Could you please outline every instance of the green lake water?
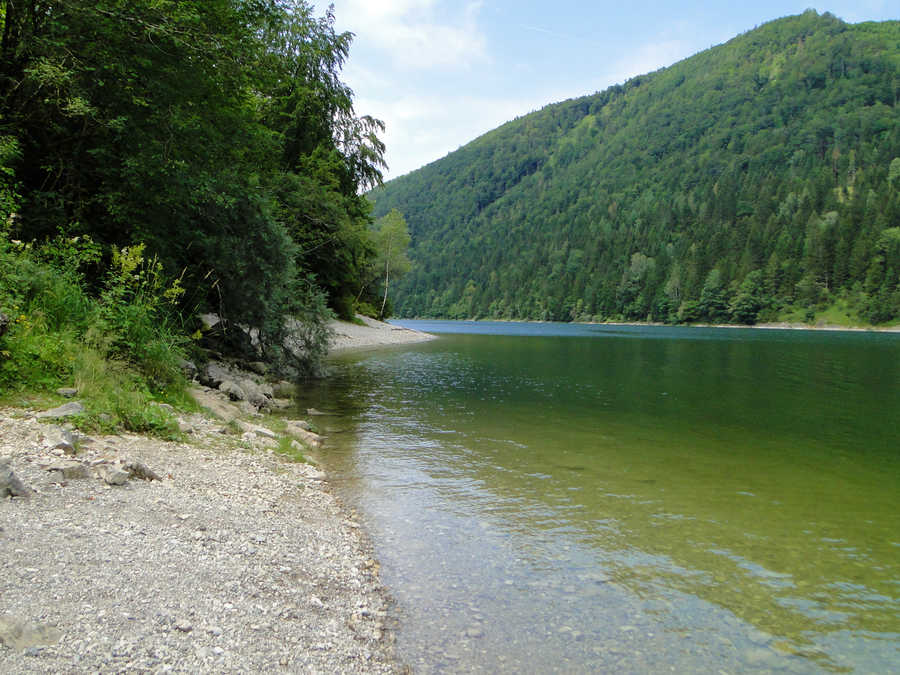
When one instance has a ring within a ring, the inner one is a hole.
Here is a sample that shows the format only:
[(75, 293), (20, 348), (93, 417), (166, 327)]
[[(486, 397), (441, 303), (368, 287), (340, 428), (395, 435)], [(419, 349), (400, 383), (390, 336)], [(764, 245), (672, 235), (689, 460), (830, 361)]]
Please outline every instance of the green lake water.
[(382, 566), (381, 576), (394, 598), (399, 656), (417, 672), (587, 673), (592, 672), (900, 672), (900, 334), (460, 322), (399, 322), (441, 334), (440, 339), (418, 345), (345, 354), (331, 361), (331, 377), (305, 391), (299, 405), (333, 413), (313, 419), (327, 440), (322, 456), (341, 498), (359, 510)]

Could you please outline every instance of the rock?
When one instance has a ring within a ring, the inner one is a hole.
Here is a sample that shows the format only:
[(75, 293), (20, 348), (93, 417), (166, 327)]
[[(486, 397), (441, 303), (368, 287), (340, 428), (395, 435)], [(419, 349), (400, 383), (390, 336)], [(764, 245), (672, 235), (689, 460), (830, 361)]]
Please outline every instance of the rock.
[(307, 476), (305, 477), (315, 480), (325, 480), (326, 474), (310, 465), (306, 464), (304, 467), (303, 473)]
[(233, 419), (239, 415), (240, 411), (237, 407), (216, 394), (212, 392), (203, 390), (199, 388), (195, 387), (189, 390), (190, 395), (202, 406), (227, 422)]
[(269, 368), (267, 364), (263, 362), (259, 361), (254, 361), (246, 364), (247, 369), (260, 375), (265, 376), (268, 372)]
[(178, 423), (179, 432), (185, 434), (194, 434), (195, 430), (194, 426), (189, 422), (185, 420), (179, 418)]
[(71, 398), (75, 397), (78, 393), (78, 389), (74, 388), (67, 387), (63, 387), (56, 390), (57, 394), (65, 398)]
[(97, 474), (103, 481), (109, 485), (116, 486), (124, 485), (130, 479), (130, 473), (118, 465), (110, 464), (102, 464), (97, 467)]
[(84, 479), (89, 477), (88, 467), (81, 462), (76, 460), (63, 460), (54, 463), (46, 467), (46, 471), (57, 474), (54, 478), (59, 481), (69, 479)]
[(58, 629), (23, 620), (9, 615), (1, 615), (0, 620), (0, 641), (9, 648), (16, 650), (24, 650), (36, 647), (45, 647), (54, 645), (61, 639), (62, 633)]
[(287, 420), (286, 422), (288, 426), (295, 426), (305, 431), (311, 431), (311, 427), (307, 421), (301, 420)]
[(745, 650), (743, 656), (744, 662), (754, 667), (769, 666), (773, 665), (777, 660), (777, 656), (772, 650), (765, 648), (758, 647)]
[(202, 325), (202, 330), (209, 330), (221, 321), (218, 315), (213, 313), (206, 313), (198, 315)]
[(217, 388), (221, 385), (223, 381), (231, 379), (231, 375), (224, 367), (219, 364), (214, 362), (210, 362), (205, 365), (202, 370), (199, 371), (198, 376), (200, 383), (211, 388)]
[(239, 427), (246, 433), (252, 434), (257, 437), (273, 440), (277, 440), (278, 435), (267, 428), (251, 424), (242, 420), (236, 420)]
[(8, 496), (15, 497), (29, 497), (32, 491), (24, 485), (15, 475), (10, 468), (11, 459), (6, 457), (0, 457), (0, 498), (4, 498)]
[(73, 401), (53, 409), (41, 412), (36, 414), (36, 418), (63, 418), (83, 414), (87, 411), (81, 402)]
[(151, 469), (145, 464), (139, 461), (130, 460), (123, 465), (123, 469), (128, 472), (130, 478), (135, 478), (150, 481), (156, 480), (157, 481), (162, 479)]
[(9, 317), (1, 312), (0, 313), (0, 338), (7, 332), (10, 321)]
[(270, 384), (263, 382), (257, 384), (260, 391), (266, 398), (270, 400), (274, 398), (274, 389)]
[(182, 372), (187, 379), (191, 381), (196, 377), (198, 373), (198, 369), (196, 365), (191, 361), (184, 359), (179, 359), (178, 364)]
[(231, 380), (225, 380), (219, 384), (218, 389), (228, 395), (229, 399), (233, 401), (243, 401), (247, 399), (245, 392), (238, 384)]
[(322, 438), (318, 435), (305, 429), (301, 426), (293, 422), (289, 422), (286, 427), (285, 432), (307, 445), (314, 448), (319, 448), (322, 444)]
[(192, 624), (186, 619), (180, 619), (176, 621), (175, 626), (176, 630), (186, 633), (191, 632), (193, 628)]
[(241, 380), (238, 386), (244, 394), (244, 398), (239, 400), (246, 400), (257, 408), (266, 408), (270, 406), (270, 398), (265, 395), (259, 385), (252, 380), (246, 378)]
[(58, 438), (51, 436), (45, 439), (44, 446), (51, 450), (62, 450), (63, 454), (73, 456), (77, 454), (77, 446), (80, 439), (70, 431), (65, 429), (60, 429)]

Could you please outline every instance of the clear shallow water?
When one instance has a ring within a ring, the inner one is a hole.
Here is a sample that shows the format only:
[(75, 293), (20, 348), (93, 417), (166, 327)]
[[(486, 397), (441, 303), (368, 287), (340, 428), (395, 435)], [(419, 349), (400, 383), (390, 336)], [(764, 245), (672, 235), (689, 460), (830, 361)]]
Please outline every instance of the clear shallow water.
[(333, 362), (332, 377), (307, 391), (299, 405), (336, 413), (315, 419), (328, 438), (324, 458), (344, 499), (358, 507), (375, 542), (383, 578), (397, 601), (399, 654), (419, 672), (860, 672), (899, 672), (900, 664), (900, 336), (885, 334), (492, 323), (402, 322), (431, 332), (453, 332), (432, 343), (341, 356)]

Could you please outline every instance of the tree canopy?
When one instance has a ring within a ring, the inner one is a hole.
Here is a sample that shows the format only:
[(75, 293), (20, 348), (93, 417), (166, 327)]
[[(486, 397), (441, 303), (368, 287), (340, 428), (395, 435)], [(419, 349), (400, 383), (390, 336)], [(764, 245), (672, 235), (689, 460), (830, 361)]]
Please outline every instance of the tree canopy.
[(900, 319), (900, 270), (896, 234), (900, 221), (900, 49), (900, 22), (851, 24), (812, 11), (774, 21), (676, 64), (592, 95), (555, 104), (503, 125), (441, 159), (371, 192), (377, 216), (398, 208), (408, 220), (414, 270), (396, 285), (396, 310), (403, 316), (561, 320), (756, 321), (811, 315), (838, 306), (859, 320), (877, 323)]
[[(350, 314), (362, 270), (375, 253), (369, 232), (370, 206), (360, 192), (381, 182), (384, 146), (379, 139), (382, 122), (356, 113), (351, 90), (339, 79), (353, 36), (335, 31), (332, 10), (317, 18), (309, 4), (299, 0), (0, 0), (0, 173), (3, 216), (15, 238), (31, 241), (88, 235), (105, 247), (143, 244), (184, 287), (184, 308), (214, 310), (232, 321), (259, 327), (264, 341), (277, 350), (287, 313), (301, 313), (318, 304), (322, 293), (339, 313)], [(100, 269), (86, 272), (100, 284)]]

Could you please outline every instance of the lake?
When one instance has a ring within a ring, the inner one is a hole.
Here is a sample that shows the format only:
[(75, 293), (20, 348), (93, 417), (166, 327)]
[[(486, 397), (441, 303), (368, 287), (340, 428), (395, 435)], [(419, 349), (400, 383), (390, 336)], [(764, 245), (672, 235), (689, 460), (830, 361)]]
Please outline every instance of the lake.
[(398, 655), (417, 672), (587, 673), (592, 672), (899, 672), (900, 658), (900, 335), (883, 333), (472, 322), (397, 322), (441, 335), (439, 341), (340, 355), (331, 361), (331, 377), (306, 389), (299, 403), (331, 414), (312, 418), (327, 440), (321, 455), (341, 498), (360, 513), (396, 606)]

